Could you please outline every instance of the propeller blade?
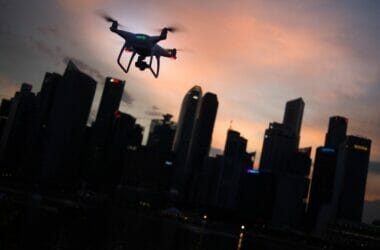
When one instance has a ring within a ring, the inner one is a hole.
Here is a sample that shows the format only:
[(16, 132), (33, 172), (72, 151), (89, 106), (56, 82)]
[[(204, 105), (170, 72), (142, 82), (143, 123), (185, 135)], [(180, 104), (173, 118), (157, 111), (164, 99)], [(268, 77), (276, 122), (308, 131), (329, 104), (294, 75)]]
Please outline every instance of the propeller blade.
[(128, 27), (120, 23), (114, 18), (104, 11), (100, 11), (102, 10), (98, 11), (97, 10), (97, 14), (102, 18), (108, 22), (118, 22), (118, 26), (123, 27), (121, 28), (126, 28)]
[(115, 19), (109, 15), (109, 14), (104, 11), (100, 10), (97, 11), (97, 15), (98, 15), (108, 22), (113, 22), (117, 20)]
[[(176, 24), (178, 25), (170, 25), (165, 27), (168, 31), (173, 33), (177, 32), (181, 32), (185, 31), (185, 28), (183, 26)], [(158, 32), (162, 30), (162, 28), (160, 29), (156, 29)]]

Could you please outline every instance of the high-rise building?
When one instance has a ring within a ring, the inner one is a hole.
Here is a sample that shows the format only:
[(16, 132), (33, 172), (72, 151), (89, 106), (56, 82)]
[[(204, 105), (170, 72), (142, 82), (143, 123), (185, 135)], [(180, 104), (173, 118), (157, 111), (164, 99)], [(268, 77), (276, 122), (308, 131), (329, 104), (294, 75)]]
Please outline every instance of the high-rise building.
[(19, 91), (16, 92), (10, 107), (6, 108), (5, 113), (9, 113), (3, 132), (0, 143), (0, 165), (4, 168), (8, 168), (10, 172), (15, 173), (18, 169), (22, 160), (24, 159), (28, 145), (29, 139), (31, 135), (32, 127), (31, 125), (36, 115), (36, 98), (35, 94), (31, 92), (33, 86), (25, 83), (23, 83)]
[(344, 117), (336, 116), (332, 116), (334, 117), (330, 117), (329, 122), (328, 131), (326, 135), (325, 142), (325, 147), (331, 148), (338, 149), (340, 144), (344, 141), (346, 137), (346, 133), (347, 129), (348, 119)]
[(243, 173), (248, 170), (252, 170), (253, 164), (253, 160), (250, 156), (254, 155), (246, 152), (247, 141), (245, 138), (241, 137), (239, 132), (229, 129), (227, 133), (227, 138), (225, 146), (223, 161), (221, 167), (221, 171), (219, 187), (218, 194), (218, 206), (223, 208), (232, 209), (236, 208), (237, 195), (239, 186), (240, 179)]
[(260, 171), (285, 171), (293, 155), (297, 150), (297, 138), (293, 132), (286, 126), (282, 124), (274, 122), (275, 123), (270, 123), (269, 128), (265, 132), (260, 163)]
[(47, 122), (51, 109), (57, 87), (62, 79), (62, 76), (56, 73), (46, 73), (42, 84), (41, 89), (37, 96), (38, 100), (38, 122), (37, 126), (45, 128), (47, 126)]
[(270, 123), (269, 127), (265, 132), (260, 165), (260, 171), (286, 171), (290, 163), (291, 158), (298, 150), (303, 113), (305, 104), (302, 98), (298, 98), (287, 102), (284, 115), (283, 122), (282, 124), (276, 122)]
[(368, 169), (371, 145), (371, 140), (360, 137), (349, 135), (341, 145), (338, 156), (334, 187), (333, 200), (333, 217), (337, 220), (347, 220), (357, 222), (361, 222), (363, 209), (365, 192)]
[(42, 177), (45, 181), (62, 183), (69, 182), (75, 182), (80, 172), (79, 166), (82, 160), (81, 158), (83, 154), (86, 125), (94, 96), (96, 87), (96, 82), (89, 76), (83, 73), (71, 62), (69, 62), (61, 80), (57, 87), (52, 104), (47, 123), (46, 138), (44, 149), (42, 168)]
[(174, 137), (176, 129), (176, 125), (175, 123), (171, 121), (172, 115), (168, 114), (164, 115), (163, 114), (163, 119), (158, 119), (152, 120), (150, 128), (147, 146), (163, 152), (167, 152), (171, 151), (173, 144)]
[(241, 137), (239, 132), (231, 129), (229, 129), (227, 133), (227, 139), (225, 144), (224, 153), (225, 156), (242, 156), (245, 152), (246, 154), (247, 141), (245, 138)]
[(125, 82), (115, 78), (107, 77), (105, 82), (103, 91), (98, 110), (97, 116), (92, 128), (91, 145), (93, 147), (104, 147), (109, 136), (112, 125), (113, 118), (115, 113), (119, 110), (119, 107), (123, 93)]
[[(305, 104), (302, 98), (296, 98), (298, 99), (291, 100), (286, 103), (286, 106), (283, 120), (283, 124), (288, 127), (299, 137), (301, 129), (303, 114)], [(298, 143), (297, 146), (298, 148)]]
[(177, 154), (181, 154), (183, 152), (187, 153), (188, 146), (190, 142), (194, 124), (195, 124), (196, 113), (199, 104), (202, 97), (202, 90), (200, 86), (194, 86), (188, 91), (183, 100), (180, 113), (176, 132), (173, 145), (173, 152)]
[(112, 119), (115, 111), (119, 110), (119, 107), (123, 93), (125, 84), (125, 81), (110, 77), (107, 77), (105, 81), (104, 87), (96, 119), (96, 122), (110, 122)]
[(178, 190), (182, 192), (183, 188), (186, 162), (191, 138), (195, 122), (196, 117), (196, 113), (202, 97), (202, 90), (200, 86), (194, 86), (188, 91), (183, 100), (180, 113), (176, 131), (173, 144), (173, 151), (175, 155), (173, 179), (173, 187)]
[(318, 147), (316, 152), (313, 172), (312, 177), (309, 200), (307, 212), (308, 216), (308, 226), (310, 229), (314, 229), (323, 206), (327, 206), (331, 203), (334, 184), (335, 178), (336, 165), (337, 157), (337, 149), (326, 147)]
[(0, 142), (5, 127), (6, 121), (7, 121), (10, 110), (11, 104), (12, 103), (11, 100), (6, 99), (2, 99), (2, 101), (0, 107)]
[(196, 121), (193, 130), (189, 148), (185, 170), (185, 183), (189, 183), (193, 188), (193, 190), (198, 188), (198, 182), (197, 177), (202, 171), (204, 159), (208, 156), (210, 149), (212, 140), (212, 136), (218, 107), (218, 102), (216, 94), (208, 92), (202, 97), (201, 102), (196, 114)]

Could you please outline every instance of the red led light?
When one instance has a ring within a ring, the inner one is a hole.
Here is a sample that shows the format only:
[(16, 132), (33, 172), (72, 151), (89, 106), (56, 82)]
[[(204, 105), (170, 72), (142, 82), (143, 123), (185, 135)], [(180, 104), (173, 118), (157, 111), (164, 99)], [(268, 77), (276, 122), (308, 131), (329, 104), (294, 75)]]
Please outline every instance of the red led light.
[(121, 112), (119, 111), (115, 111), (114, 113), (114, 117), (117, 119), (119, 119), (121, 116)]
[(110, 82), (116, 84), (117, 84), (121, 81), (120, 80), (113, 78), (111, 78)]

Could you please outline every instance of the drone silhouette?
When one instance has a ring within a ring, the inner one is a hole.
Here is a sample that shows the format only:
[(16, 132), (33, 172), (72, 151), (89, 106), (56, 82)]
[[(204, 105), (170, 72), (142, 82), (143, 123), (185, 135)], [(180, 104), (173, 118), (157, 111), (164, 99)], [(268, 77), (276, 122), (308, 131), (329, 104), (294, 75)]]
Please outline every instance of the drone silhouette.
[[(161, 30), (161, 34), (158, 36), (150, 36), (145, 34), (133, 33), (123, 30), (118, 29), (119, 25), (118, 21), (106, 15), (102, 15), (105, 20), (112, 23), (110, 30), (123, 38), (125, 42), (118, 56), (117, 61), (118, 64), (125, 73), (128, 73), (129, 69), (134, 58), (136, 54), (138, 54), (138, 58), (134, 65), (142, 71), (148, 68), (157, 79), (160, 69), (160, 56), (176, 59), (177, 49), (166, 49), (161, 47), (157, 43), (167, 38), (167, 32), (174, 32), (178, 29), (174, 27), (166, 27)], [(126, 69), (120, 61), (124, 51), (128, 52), (132, 52), (127, 68)], [(153, 69), (152, 65), (153, 57), (157, 58), (156, 59), (156, 70)], [(149, 63), (144, 60), (150, 56)]]

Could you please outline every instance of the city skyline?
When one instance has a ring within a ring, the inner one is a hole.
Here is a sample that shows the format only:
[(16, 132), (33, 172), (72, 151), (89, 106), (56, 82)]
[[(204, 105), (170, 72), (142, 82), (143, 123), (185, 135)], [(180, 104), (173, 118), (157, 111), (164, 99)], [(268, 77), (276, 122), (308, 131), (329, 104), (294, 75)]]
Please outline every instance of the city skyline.
[[(379, 33), (377, 25), (379, 4), (370, 1), (339, 3), (324, 2), (318, 3), (308, 3), (297, 1), (282, 3), (255, 1), (251, 3), (245, 1), (235, 4), (222, 1), (217, 5), (210, 3), (203, 7), (198, 1), (193, 4), (169, 1), (161, 5), (150, 2), (145, 3), (114, 1), (62, 1), (56, 3), (35, 1), (25, 3), (21, 1), (2, 1), (0, 36), (0, 50), (5, 59), (1, 61), (0, 82), (1, 98), (11, 97), (23, 81), (32, 84), (34, 89), (39, 89), (44, 72), (62, 72), (69, 57), (84, 71), (93, 76), (99, 84), (90, 117), (94, 121), (105, 76), (110, 75), (127, 81), (121, 110), (133, 114), (147, 129), (150, 119), (157, 118), (159, 113), (171, 113), (177, 121), (183, 94), (196, 84), (201, 85), (205, 91), (218, 93), (220, 107), (216, 121), (212, 147), (222, 150), (231, 119), (233, 129), (238, 130), (248, 141), (248, 150), (260, 153), (265, 130), (270, 122), (281, 121), (284, 102), (301, 96), (306, 102), (300, 141), (300, 147), (313, 146), (312, 158), (317, 147), (323, 144), (329, 117), (337, 115), (349, 118), (348, 134), (356, 134), (373, 139), (371, 162), (380, 162), (379, 138), (379, 114), (376, 109), (379, 98), (379, 53), (375, 48)], [(163, 63), (160, 79), (154, 79), (150, 74), (133, 69), (127, 76), (116, 66), (116, 57), (122, 42), (108, 30), (108, 25), (94, 13), (102, 8), (119, 19), (132, 31), (154, 34), (156, 29), (175, 22), (185, 27), (185, 32), (170, 35), (170, 40), (161, 44), (185, 49), (178, 53), (178, 60)], [(16, 13), (24, 18), (10, 19)], [(373, 199), (378, 199), (380, 195), (375, 195)]]

